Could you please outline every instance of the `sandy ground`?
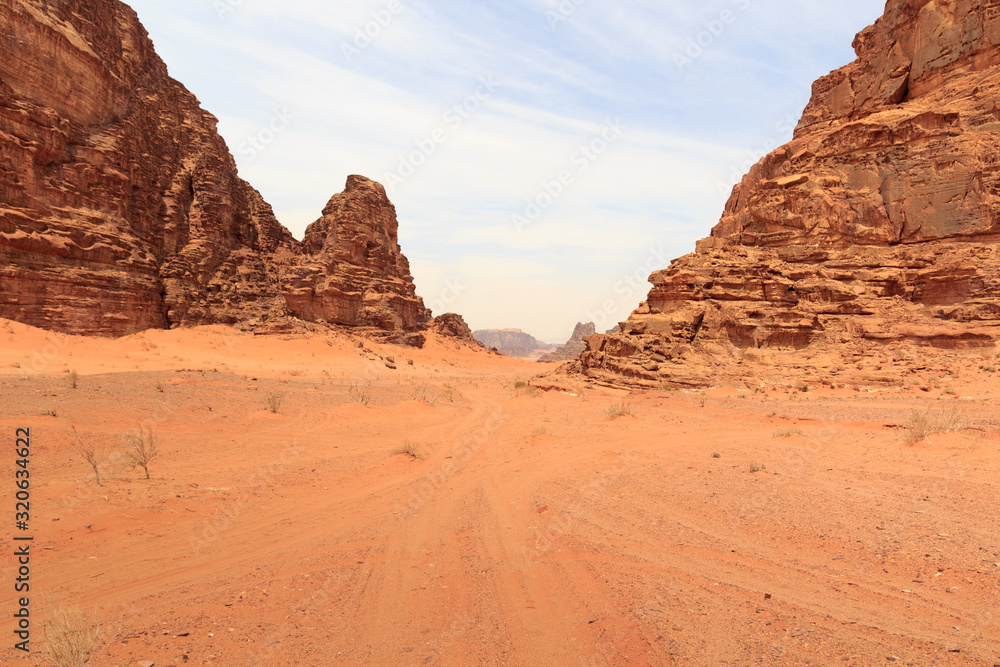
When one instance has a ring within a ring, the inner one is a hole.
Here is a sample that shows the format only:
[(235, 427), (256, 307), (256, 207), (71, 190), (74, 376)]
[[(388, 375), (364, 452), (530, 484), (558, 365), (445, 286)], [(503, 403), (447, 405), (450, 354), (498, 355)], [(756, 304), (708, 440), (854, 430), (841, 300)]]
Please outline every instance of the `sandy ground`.
[[(845, 389), (622, 393), (593, 389), (571, 393), (541, 392), (525, 385), (540, 365), (479, 353), (433, 338), (422, 351), (383, 347), (341, 337), (253, 337), (220, 327), (141, 334), (118, 340), (61, 337), (0, 320), (0, 428), (9, 445), (1, 470), (9, 555), (16, 535), (32, 535), (30, 568), (31, 656), (14, 651), (17, 564), (11, 555), (1, 560), (0, 661), (10, 665), (47, 664), (43, 626), (57, 608), (83, 612), (100, 627), (89, 665), (219, 665), (1000, 665), (1000, 377), (983, 354), (954, 358), (955, 375), (882, 392)], [(14, 530), (15, 428), (30, 427), (30, 531)], [(161, 445), (148, 480), (122, 458), (123, 434), (142, 425), (154, 429)], [(104, 450), (102, 487), (72, 445), (74, 426), (83, 441)]]

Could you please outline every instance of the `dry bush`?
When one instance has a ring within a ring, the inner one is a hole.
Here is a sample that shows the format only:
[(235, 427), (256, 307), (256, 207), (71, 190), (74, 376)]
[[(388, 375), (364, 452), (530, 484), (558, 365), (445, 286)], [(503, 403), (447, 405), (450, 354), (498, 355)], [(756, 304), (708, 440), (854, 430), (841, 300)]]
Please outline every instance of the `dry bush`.
[(125, 454), (131, 465), (140, 467), (144, 470), (146, 479), (150, 479), (149, 464), (159, 453), (159, 439), (152, 427), (146, 427), (140, 426), (137, 431), (130, 431), (122, 436), (125, 447)]
[(930, 410), (913, 411), (905, 426), (906, 430), (905, 440), (908, 445), (915, 445), (931, 435), (939, 433), (950, 433), (959, 431), (963, 426), (963, 414), (956, 408), (950, 408), (933, 414)]
[(415, 387), (413, 395), (413, 400), (420, 402), (424, 402), (430, 405), (434, 405), (437, 401), (431, 395), (427, 385), (423, 384)]
[(104, 448), (83, 440), (75, 426), (73, 426), (74, 439), (73, 447), (88, 464), (92, 467), (97, 485), (101, 487), (101, 475), (100, 468), (106, 456), (106, 452)]
[(99, 631), (98, 624), (91, 622), (83, 612), (76, 608), (68, 608), (62, 605), (57, 605), (50, 610), (43, 627), (46, 648), (52, 663), (55, 667), (83, 667), (88, 661), (90, 654), (97, 642)]
[(356, 402), (366, 406), (370, 405), (372, 398), (371, 392), (368, 385), (363, 387), (355, 383), (348, 391), (349, 397)]
[(407, 440), (403, 445), (393, 451), (391, 455), (394, 456), (401, 455), (405, 455), (415, 459), (420, 459), (419, 452), (419, 446)]
[(611, 405), (605, 412), (608, 419), (612, 420), (625, 415), (635, 416), (635, 405), (629, 397)]
[(272, 413), (277, 414), (280, 410), (286, 396), (284, 392), (278, 391), (273, 391), (266, 394), (263, 399), (263, 402), (266, 408)]

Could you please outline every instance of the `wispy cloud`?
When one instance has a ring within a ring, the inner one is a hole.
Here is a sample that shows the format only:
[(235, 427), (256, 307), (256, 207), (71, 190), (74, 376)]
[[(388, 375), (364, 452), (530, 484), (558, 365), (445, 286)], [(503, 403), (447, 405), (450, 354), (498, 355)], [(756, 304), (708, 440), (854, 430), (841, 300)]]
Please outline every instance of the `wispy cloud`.
[[(882, 13), (883, 0), (807, 1), (749, 0), (573, 2), (577, 9), (552, 22), (560, 0), (432, 3), (427, 0), (371, 0), (335, 5), (322, 0), (223, 0), (232, 8), (221, 16), (212, 0), (181, 4), (132, 0), (172, 75), (185, 83), (220, 120), (220, 130), (235, 155), (243, 177), (259, 188), (284, 223), (299, 236), (352, 172), (386, 182), (399, 172), (401, 160), (421, 164), (390, 189), (400, 217), (400, 241), (412, 264), (419, 293), (433, 303), (454, 278), (469, 286), (445, 305), (465, 315), (473, 327), (518, 326), (549, 340), (565, 339), (575, 323), (609, 301), (615, 305), (608, 321), (623, 319), (645, 296), (645, 288), (622, 287), (622, 276), (641, 271), (664, 252), (672, 257), (688, 253), (718, 218), (728, 190), (748, 161), (790, 136), (790, 122), (804, 108), (813, 79), (850, 61), (852, 36)], [(616, 118), (628, 128), (560, 193), (528, 227), (518, 232), (511, 218), (540, 197), (561, 171), (576, 169), (573, 157)], [(260, 151), (240, 150), (283, 110), (295, 118)], [(690, 66), (679, 68), (674, 57), (706, 30), (713, 37)], [(494, 77), (496, 89), (456, 112), (479, 88), (484, 77)], [(726, 10), (734, 17), (721, 32), (716, 23)], [(343, 47), (365, 45), (349, 58)], [(413, 153), (434, 144), (432, 154)]]

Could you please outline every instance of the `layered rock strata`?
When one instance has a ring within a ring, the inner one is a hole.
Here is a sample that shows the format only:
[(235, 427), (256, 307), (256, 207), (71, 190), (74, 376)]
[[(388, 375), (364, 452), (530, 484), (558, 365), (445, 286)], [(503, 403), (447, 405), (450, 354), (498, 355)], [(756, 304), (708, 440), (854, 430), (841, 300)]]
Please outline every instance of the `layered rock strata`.
[(390, 339), (417, 344), (432, 318), (415, 292), (408, 263), (398, 247), (396, 212), (381, 186), (362, 177), (350, 176), (345, 193), (334, 196), (300, 243), (281, 225), (259, 193), (238, 176), (235, 162), (216, 128), (217, 120), (201, 108), (196, 98), (169, 75), (133, 10), (117, 0), (82, 3), (11, 0), (0, 5), (4, 34), (0, 42), (0, 317), (66, 333), (116, 336), (136, 330), (224, 323), (259, 331), (284, 330), (305, 321), (363, 328)]
[[(825, 381), (852, 376), (860, 381), (893, 381), (857, 368), (865, 358), (907, 342), (931, 350), (992, 348), (1000, 335), (1000, 81), (1000, 1), (889, 0), (882, 18), (855, 38), (856, 61), (818, 81), (792, 141), (761, 159), (734, 189), (719, 223), (693, 253), (652, 274), (653, 290), (617, 333), (588, 337), (586, 352), (561, 371), (606, 384), (641, 386), (703, 386), (736, 377), (754, 384), (764, 375), (814, 374)], [(773, 362), (752, 370), (748, 366), (760, 360)]]

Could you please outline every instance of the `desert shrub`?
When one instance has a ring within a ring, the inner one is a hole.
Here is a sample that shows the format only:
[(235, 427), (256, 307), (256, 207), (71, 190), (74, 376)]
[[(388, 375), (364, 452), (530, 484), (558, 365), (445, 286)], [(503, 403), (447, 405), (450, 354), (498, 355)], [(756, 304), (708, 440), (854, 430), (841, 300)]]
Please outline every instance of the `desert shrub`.
[(273, 391), (266, 394), (263, 399), (264, 406), (272, 413), (276, 414), (280, 411), (285, 399), (285, 393), (280, 391)]
[(963, 426), (963, 414), (958, 410), (953, 408), (934, 413), (927, 410), (919, 411), (913, 411), (905, 425), (906, 433), (904, 438), (907, 444), (914, 445), (920, 442), (929, 436), (938, 433), (950, 433), (959, 431)]
[(83, 440), (75, 426), (73, 426), (74, 440), (72, 444), (77, 453), (90, 465), (93, 471), (97, 485), (101, 487), (101, 473), (100, 469), (106, 455), (104, 448)]
[(404, 444), (392, 451), (391, 455), (394, 456), (401, 455), (405, 455), (415, 459), (419, 459), (419, 446), (407, 440)]
[(134, 466), (140, 467), (144, 470), (146, 479), (150, 479), (149, 464), (159, 453), (159, 440), (152, 427), (146, 427), (140, 426), (138, 430), (129, 432), (122, 436), (125, 447), (125, 454), (129, 462)]
[(635, 416), (635, 406), (630, 397), (610, 405), (605, 412), (608, 419), (613, 420), (625, 415)]
[(83, 612), (76, 608), (68, 608), (62, 605), (57, 605), (50, 610), (43, 626), (45, 648), (54, 667), (84, 667), (97, 642), (99, 631), (97, 624), (91, 622)]
[(354, 401), (363, 405), (370, 405), (372, 398), (370, 390), (367, 386), (363, 386), (355, 384), (349, 388), (348, 393), (349, 397)]
[(422, 384), (415, 387), (412, 397), (414, 401), (424, 402), (430, 405), (434, 405), (435, 401), (430, 394), (427, 384)]

